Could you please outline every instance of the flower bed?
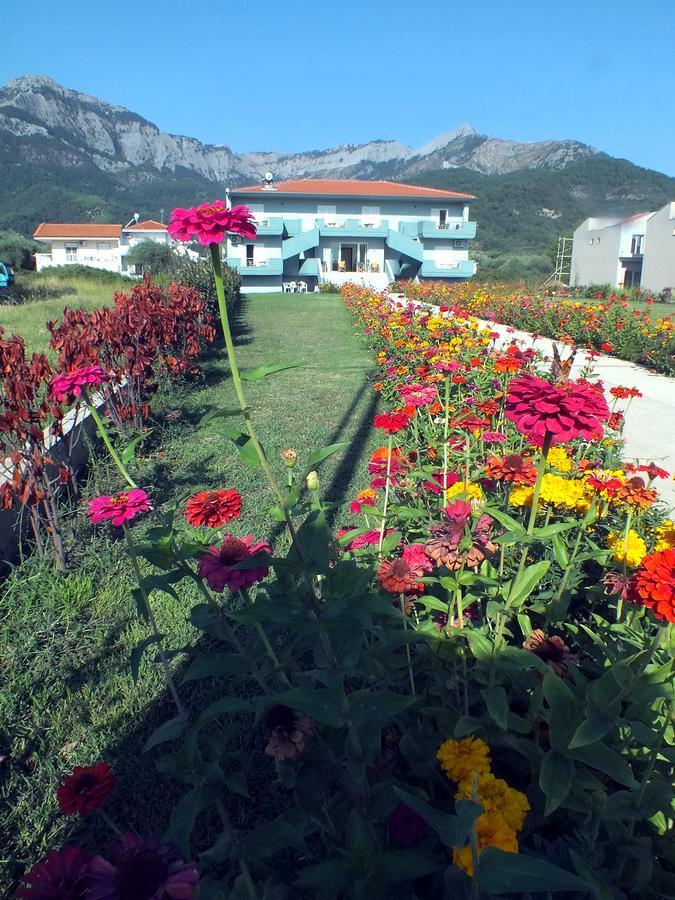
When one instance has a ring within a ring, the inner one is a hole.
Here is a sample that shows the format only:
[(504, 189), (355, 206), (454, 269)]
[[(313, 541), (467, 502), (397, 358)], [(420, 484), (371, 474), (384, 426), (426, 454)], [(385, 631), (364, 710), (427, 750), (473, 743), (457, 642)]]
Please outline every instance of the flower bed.
[(401, 282), (394, 287), (404, 292), (408, 299), (446, 306), (463, 316), (473, 316), (512, 326), (525, 331), (561, 340), (571, 344), (595, 349), (616, 357), (639, 363), (666, 374), (675, 374), (675, 322), (672, 316), (654, 317), (648, 313), (658, 308), (653, 298), (645, 298), (645, 311), (631, 308), (627, 301), (618, 294), (606, 301), (600, 294), (592, 300), (573, 299), (564, 294), (554, 295), (543, 292), (531, 292), (505, 285), (483, 285), (467, 282), (452, 284), (445, 282)]
[[(660, 515), (656, 482), (670, 475), (652, 464), (635, 468), (621, 463), (621, 400), (630, 398), (630, 387), (607, 399), (591, 382), (551, 373), (533, 351), (493, 350), (489, 330), (468, 319), (395, 308), (361, 288), (345, 288), (344, 299), (375, 354), (384, 409), (373, 418), (384, 445), (370, 457), (370, 483), (351, 501), (344, 527), (334, 534), (316, 466), (345, 446), (337, 443), (301, 458), (289, 447), (281, 455), (287, 478), (279, 485), (260, 441), (244, 386), (300, 364), (285, 361), (240, 373), (223, 298), (219, 242), (225, 232), (251, 228), (247, 211), (206, 204), (178, 215), (178, 223), (210, 244), (223, 330), (239, 407), (212, 411), (202, 425), (221, 430), (245, 465), (263, 470), (277, 501), (269, 516), (287, 527), (291, 549), (276, 557), (263, 536), (238, 537), (229, 531), (248, 501), (232, 486), (219, 485), (160, 510), (142, 487), (92, 500), (90, 518), (123, 536), (139, 585), (133, 593), (149, 633), (132, 654), (132, 668), (149, 651), (163, 671), (176, 713), (148, 737), (145, 751), (156, 755), (160, 775), (176, 779), (185, 790), (168, 822), (148, 822), (146, 836), (109, 821), (115, 835), (108, 846), (54, 851), (25, 874), (21, 897), (109, 897), (163, 898), (280, 896), (299, 890), (311, 897), (414, 896), (662, 896), (673, 892), (673, 871), (668, 846), (672, 823), (672, 623), (675, 619), (675, 526)], [(116, 776), (100, 761), (87, 760), (65, 778), (57, 795), (64, 815), (105, 815)], [(153, 617), (153, 594), (159, 590), (180, 602), (185, 582), (199, 586), (203, 600), (188, 613), (200, 645), (169, 648)], [(208, 706), (187, 706), (171, 662), (186, 653), (182, 680), (223, 688)], [(270, 820), (249, 822), (249, 793), (265, 789)], [(142, 515), (156, 517), (143, 542), (137, 544), (128, 524)]]

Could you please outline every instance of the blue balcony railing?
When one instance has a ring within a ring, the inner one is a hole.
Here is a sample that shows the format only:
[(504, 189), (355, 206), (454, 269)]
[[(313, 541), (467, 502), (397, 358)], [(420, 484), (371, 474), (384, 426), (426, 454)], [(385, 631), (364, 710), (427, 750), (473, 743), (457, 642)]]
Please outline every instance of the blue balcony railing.
[(245, 261), (239, 258), (227, 258), (227, 264), (243, 276), (272, 276), (281, 275), (283, 270), (283, 263), (281, 258), (276, 257), (268, 259), (264, 262), (258, 263)]

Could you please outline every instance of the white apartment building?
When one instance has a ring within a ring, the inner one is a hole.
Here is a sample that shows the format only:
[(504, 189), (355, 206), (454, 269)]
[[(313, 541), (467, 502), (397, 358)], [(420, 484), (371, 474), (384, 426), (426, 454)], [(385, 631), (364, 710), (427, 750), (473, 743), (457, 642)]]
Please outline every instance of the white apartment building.
[(138, 274), (127, 266), (126, 256), (130, 248), (143, 241), (150, 240), (165, 244), (173, 244), (165, 225), (153, 220), (138, 221), (135, 217), (126, 227), (119, 224), (61, 223), (40, 223), (33, 234), (34, 240), (50, 245), (50, 252), (36, 253), (36, 269), (40, 271), (48, 267), (78, 264), (121, 273)]

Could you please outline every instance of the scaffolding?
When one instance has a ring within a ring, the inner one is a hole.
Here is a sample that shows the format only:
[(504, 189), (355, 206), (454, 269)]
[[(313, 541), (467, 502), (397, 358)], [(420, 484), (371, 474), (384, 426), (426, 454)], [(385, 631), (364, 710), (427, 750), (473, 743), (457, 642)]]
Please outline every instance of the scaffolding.
[(552, 281), (557, 281), (569, 286), (571, 275), (571, 266), (573, 237), (558, 237), (558, 246), (557, 250), (555, 271), (543, 282), (542, 287)]

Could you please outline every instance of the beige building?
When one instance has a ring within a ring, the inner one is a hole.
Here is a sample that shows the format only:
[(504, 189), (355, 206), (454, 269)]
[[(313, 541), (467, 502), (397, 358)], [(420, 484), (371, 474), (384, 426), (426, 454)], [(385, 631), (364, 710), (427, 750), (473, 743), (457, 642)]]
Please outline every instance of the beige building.
[(645, 241), (645, 250), (642, 269), (641, 286), (649, 291), (658, 292), (666, 288), (672, 288), (675, 293), (675, 201), (672, 201), (653, 214), (647, 222)]

